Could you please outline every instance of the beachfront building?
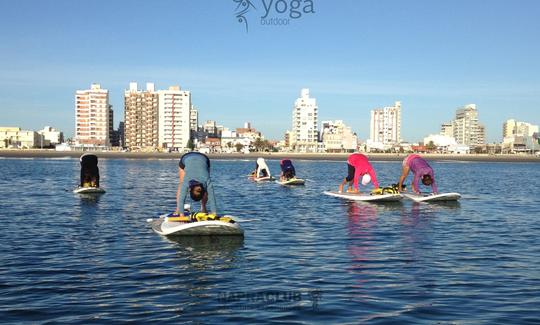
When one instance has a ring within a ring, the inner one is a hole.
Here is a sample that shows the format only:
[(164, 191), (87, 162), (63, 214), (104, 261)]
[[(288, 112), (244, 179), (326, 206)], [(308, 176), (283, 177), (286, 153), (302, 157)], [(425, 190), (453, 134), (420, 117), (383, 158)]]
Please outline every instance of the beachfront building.
[(524, 122), (517, 121), (513, 119), (508, 119), (510, 120), (505, 121), (503, 125), (503, 138), (510, 137), (515, 135), (520, 136), (533, 136), (534, 134), (539, 132), (539, 126)]
[(43, 135), (43, 140), (49, 145), (55, 145), (64, 142), (64, 137), (63, 132), (57, 130), (49, 126), (45, 126), (42, 130), (37, 131), (42, 137)]
[(485, 127), (479, 123), (478, 116), (478, 111), (475, 104), (469, 104), (457, 109), (455, 119), (445, 125), (451, 124), (452, 135), (458, 144), (466, 145), (472, 148), (484, 145), (485, 143)]
[(517, 121), (513, 119), (508, 119), (503, 125), (503, 136), (502, 151), (507, 153), (524, 152), (535, 152), (540, 150), (539, 130), (539, 126), (524, 122)]
[(190, 113), (190, 136), (192, 140), (195, 139), (198, 131), (198, 110), (192, 105), (191, 104)]
[(457, 145), (455, 138), (446, 135), (438, 134), (431, 134), (424, 138), (423, 143), (424, 145), (429, 147), (432, 145), (436, 151), (444, 153), (448, 153), (453, 148)]
[(387, 149), (397, 145), (402, 142), (401, 135), (401, 102), (396, 100), (395, 105), (382, 108), (378, 108), (371, 110), (370, 131), (370, 138), (368, 141), (370, 147), (380, 147)]
[(125, 124), (122, 120), (119, 124), (117, 131), (118, 137), (118, 146), (121, 147), (125, 147)]
[(158, 125), (159, 145), (170, 150), (182, 150), (188, 147), (188, 143), (190, 139), (190, 130), (192, 126), (192, 116), (190, 111), (192, 106), (191, 99), (191, 95), (190, 91), (183, 90), (178, 86), (172, 86), (165, 90), (159, 90), (159, 121)]
[(109, 91), (101, 88), (100, 84), (92, 84), (89, 90), (77, 90), (75, 96), (75, 109), (76, 121), (75, 138), (76, 144), (82, 145), (101, 146), (109, 146), (109, 107)]
[(22, 130), (18, 127), (0, 127), (0, 148), (15, 148), (22, 149), (39, 148), (43, 142), (43, 136), (34, 131)]
[(146, 83), (146, 90), (139, 90), (136, 82), (129, 83), (129, 89), (124, 92), (124, 127), (125, 147), (134, 150), (140, 149), (145, 150), (151, 150), (157, 148), (159, 144), (158, 139), (158, 94), (155, 90), (154, 83)]
[(335, 121), (322, 121), (321, 132), (321, 140), (324, 145), (324, 150), (327, 152), (354, 152), (357, 148), (358, 139), (356, 134), (352, 131), (350, 127), (346, 126), (342, 120), (337, 120)]
[(109, 118), (108, 122), (109, 134), (109, 141), (111, 146), (118, 146), (117, 135), (117, 134), (114, 129), (114, 112), (112, 108), (112, 105), (109, 105), (108, 112)]
[(451, 122), (449, 122), (441, 124), (441, 128), (440, 135), (441, 135), (454, 138), (453, 137), (453, 127)]
[(289, 144), (292, 151), (299, 152), (318, 152), (318, 131), (317, 127), (318, 123), (318, 107), (316, 103), (316, 99), (310, 97), (309, 89), (305, 88), (301, 90), (300, 97), (295, 102), (292, 115), (292, 129), (290, 133)]

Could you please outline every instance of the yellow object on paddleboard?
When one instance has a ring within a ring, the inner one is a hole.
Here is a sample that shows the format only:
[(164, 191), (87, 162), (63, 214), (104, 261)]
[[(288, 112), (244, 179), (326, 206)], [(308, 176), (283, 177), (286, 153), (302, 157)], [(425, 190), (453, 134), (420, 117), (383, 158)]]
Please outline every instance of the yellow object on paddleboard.
[(196, 212), (192, 213), (188, 216), (170, 216), (165, 218), (166, 221), (173, 222), (190, 222), (211, 221), (219, 221), (223, 222), (234, 223), (234, 220), (229, 217), (220, 217), (213, 214), (209, 214), (202, 212)]

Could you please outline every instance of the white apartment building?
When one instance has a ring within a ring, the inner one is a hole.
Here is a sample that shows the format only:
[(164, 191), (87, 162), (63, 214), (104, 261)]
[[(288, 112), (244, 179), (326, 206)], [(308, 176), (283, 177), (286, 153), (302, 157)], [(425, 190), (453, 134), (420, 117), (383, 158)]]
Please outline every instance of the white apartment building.
[(21, 130), (21, 128), (15, 127), (0, 127), (0, 148), (16, 148), (25, 149), (36, 148), (40, 147), (43, 136), (34, 131)]
[(175, 149), (181, 150), (187, 147), (190, 138), (191, 116), (190, 108), (192, 107), (191, 100), (191, 95), (190, 91), (181, 90), (179, 86), (172, 86), (167, 90), (159, 90), (159, 125), (158, 129), (159, 139), (159, 145), (164, 148)]
[(453, 137), (454, 133), (453, 132), (453, 127), (451, 122), (447, 123), (445, 123), (441, 124), (441, 128), (440, 135), (446, 136), (449, 137)]
[(131, 149), (148, 149), (159, 147), (158, 130), (158, 96), (153, 83), (146, 83), (146, 91), (138, 90), (137, 82), (130, 82), (129, 89), (124, 92), (124, 122), (125, 120), (124, 130), (125, 146)]
[(384, 147), (390, 147), (398, 144), (402, 141), (401, 138), (401, 102), (397, 100), (393, 106), (381, 108), (377, 108), (371, 111), (370, 130), (370, 143), (382, 145)]
[(485, 144), (485, 129), (483, 125), (479, 124), (477, 108), (475, 104), (469, 104), (457, 109), (456, 114), (456, 118), (451, 122), (453, 135), (457, 143), (467, 145), (473, 147)]
[(503, 125), (503, 138), (515, 135), (518, 136), (533, 136), (534, 134), (539, 132), (539, 126), (524, 122), (517, 121), (513, 119), (508, 119)]
[(503, 125), (503, 139), (502, 148), (503, 152), (527, 152), (529, 151), (533, 152), (540, 149), (540, 144), (538, 138), (539, 126), (524, 122), (517, 121), (513, 119), (508, 119)]
[(45, 126), (43, 129), (38, 131), (38, 134), (42, 135), (44, 141), (51, 145), (55, 145), (63, 142), (64, 140), (63, 132), (57, 130), (49, 126)]
[(292, 118), (292, 130), (290, 134), (289, 143), (291, 150), (298, 152), (318, 152), (318, 131), (317, 127), (318, 123), (318, 108), (315, 98), (310, 98), (309, 89), (305, 88), (301, 90), (300, 97), (295, 101)]
[(76, 143), (82, 145), (109, 146), (110, 143), (109, 138), (109, 94), (108, 90), (104, 89), (98, 84), (92, 84), (90, 89), (86, 90), (77, 90), (75, 96), (75, 110), (76, 116), (75, 137)]
[(191, 104), (190, 113), (190, 129), (193, 135), (198, 131), (198, 110), (192, 105)]
[(321, 139), (323, 143), (326, 152), (354, 152), (357, 148), (358, 139), (355, 133), (351, 129), (350, 127), (346, 126), (342, 120), (337, 120), (335, 121), (322, 121), (321, 134)]

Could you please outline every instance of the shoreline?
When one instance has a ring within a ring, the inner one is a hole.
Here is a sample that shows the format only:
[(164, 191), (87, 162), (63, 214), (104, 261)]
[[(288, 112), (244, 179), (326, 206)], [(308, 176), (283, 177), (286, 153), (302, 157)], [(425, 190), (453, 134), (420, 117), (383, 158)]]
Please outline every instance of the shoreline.
[[(0, 150), (0, 157), (9, 158), (78, 158), (84, 153), (94, 153), (100, 158), (123, 159), (178, 159), (183, 154), (177, 153), (143, 152), (124, 152), (106, 151), (102, 152), (80, 151), (58, 151), (46, 149), (31, 149), (25, 150), (9, 149), (7, 150)], [(245, 154), (238, 153), (228, 154), (224, 153), (216, 154), (208, 154), (210, 159), (234, 160), (255, 160), (259, 157), (277, 160), (287, 158), (294, 160), (346, 161), (350, 153), (284, 153), (278, 152), (274, 153), (262, 152)], [(531, 155), (499, 154), (495, 155), (481, 154), (465, 154), (461, 155), (447, 154), (422, 154), (422, 157), (432, 161), (453, 161), (476, 162), (540, 162), (540, 157)], [(384, 153), (364, 153), (372, 161), (401, 161), (408, 154)]]

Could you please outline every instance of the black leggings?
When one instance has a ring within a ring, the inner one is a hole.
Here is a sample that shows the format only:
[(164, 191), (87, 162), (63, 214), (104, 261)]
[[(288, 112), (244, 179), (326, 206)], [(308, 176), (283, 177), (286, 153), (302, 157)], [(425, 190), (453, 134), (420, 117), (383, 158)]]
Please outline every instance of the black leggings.
[(351, 182), (353, 179), (354, 181), (355, 167), (349, 164), (347, 164), (348, 168), (348, 174), (346, 178), (346, 181)]

